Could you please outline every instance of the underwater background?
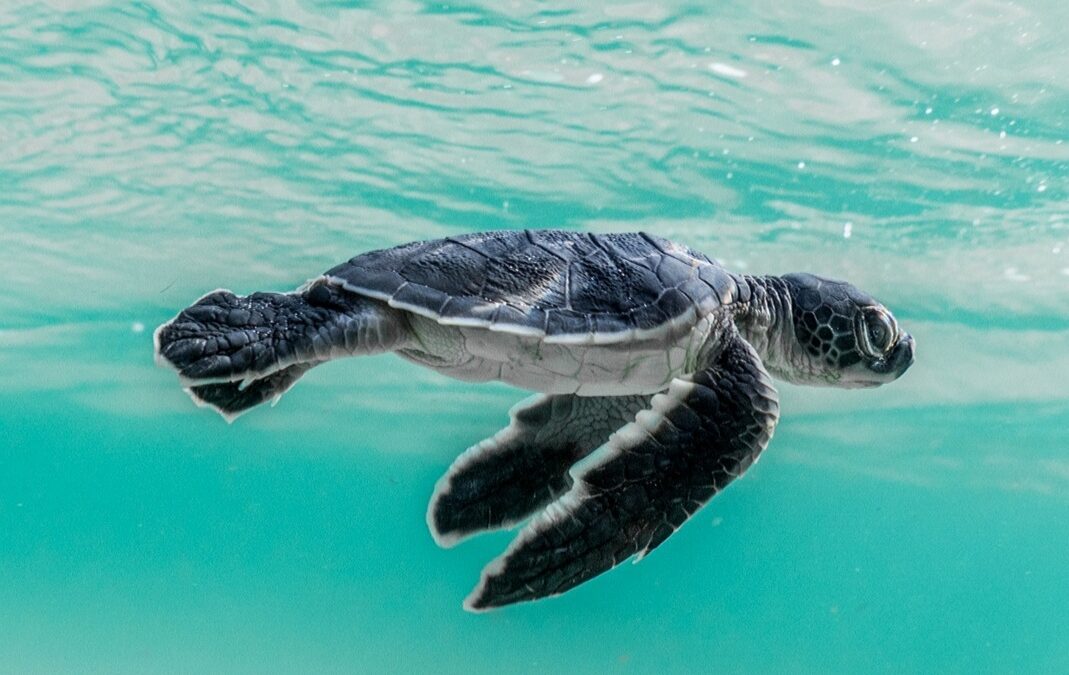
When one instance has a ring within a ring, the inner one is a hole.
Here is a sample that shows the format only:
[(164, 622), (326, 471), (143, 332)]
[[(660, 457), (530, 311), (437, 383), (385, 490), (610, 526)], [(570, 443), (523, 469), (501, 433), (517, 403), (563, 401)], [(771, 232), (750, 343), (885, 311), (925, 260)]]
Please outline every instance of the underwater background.
[[(624, 3), (230, 1), (7, 0), (0, 7), (0, 659), (2, 673), (466, 673), (1069, 672), (1069, 61), (1069, 5), (1062, 0), (877, 3), (860, 0)], [(561, 597), (480, 615), (462, 612), (461, 601), (512, 533), (486, 534), (449, 551), (435, 547), (423, 519), (434, 482), (459, 452), (507, 423), (506, 410), (526, 394), (505, 386), (453, 382), (389, 355), (335, 362), (309, 373), (274, 409), (257, 409), (232, 425), (191, 403), (172, 373), (153, 364), (152, 330), (208, 290), (287, 290), (363, 250), (470, 231), (545, 227), (602, 232), (641, 229), (687, 243), (743, 273), (814, 272), (850, 280), (885, 302), (918, 341), (917, 363), (901, 380), (877, 390), (841, 391), (781, 386), (783, 420), (764, 458), (640, 565), (624, 565)]]

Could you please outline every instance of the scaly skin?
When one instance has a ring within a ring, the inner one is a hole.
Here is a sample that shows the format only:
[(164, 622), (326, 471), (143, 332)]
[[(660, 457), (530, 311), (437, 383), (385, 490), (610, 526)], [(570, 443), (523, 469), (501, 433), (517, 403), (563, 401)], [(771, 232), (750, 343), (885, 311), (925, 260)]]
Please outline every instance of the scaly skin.
[(758, 276), (744, 275), (742, 280), (750, 286), (750, 302), (732, 305), (735, 322), (743, 338), (750, 343), (761, 357), (766, 369), (774, 376), (785, 381), (797, 381), (799, 374), (813, 375), (806, 359), (801, 357), (793, 347), (796, 342), (791, 317), (791, 300), (789, 290), (781, 278), (774, 276)]

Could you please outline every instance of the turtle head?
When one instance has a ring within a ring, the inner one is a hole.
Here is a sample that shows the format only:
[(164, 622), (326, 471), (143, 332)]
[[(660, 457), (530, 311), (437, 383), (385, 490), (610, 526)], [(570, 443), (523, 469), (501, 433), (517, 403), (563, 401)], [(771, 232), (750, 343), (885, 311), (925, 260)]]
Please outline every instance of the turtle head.
[(789, 330), (783, 332), (786, 372), (781, 373), (787, 380), (802, 384), (826, 385), (849, 388), (874, 387), (898, 379), (914, 362), (915, 343), (913, 338), (902, 330), (889, 310), (872, 297), (848, 283), (808, 274), (800, 273), (781, 276), (791, 297), (793, 340)]

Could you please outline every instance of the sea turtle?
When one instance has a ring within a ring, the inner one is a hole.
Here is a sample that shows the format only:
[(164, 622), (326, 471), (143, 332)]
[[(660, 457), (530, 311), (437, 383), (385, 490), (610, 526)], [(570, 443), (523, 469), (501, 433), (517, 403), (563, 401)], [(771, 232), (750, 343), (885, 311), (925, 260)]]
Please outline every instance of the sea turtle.
[(515, 525), (533, 515), (503, 554), (487, 566), (464, 607), (477, 610), (559, 594), (629, 559), (647, 555), (753, 462), (771, 439), (779, 414), (778, 397), (769, 374), (793, 383), (870, 388), (899, 378), (914, 361), (914, 342), (883, 305), (850, 284), (808, 274), (753, 276), (735, 274), (688, 246), (644, 233), (602, 234), (531, 230), (488, 232), (413, 243), (358, 255), (290, 293), (256, 293), (242, 298), (224, 289), (209, 293), (155, 331), (157, 361), (176, 370), (189, 395), (230, 419), (252, 407), (276, 399), (310, 368), (336, 357), (389, 352), (463, 381), (500, 380), (538, 393), (512, 408), (510, 425), (464, 452), (437, 484), (426, 518), (435, 541), (447, 547), (477, 532)]

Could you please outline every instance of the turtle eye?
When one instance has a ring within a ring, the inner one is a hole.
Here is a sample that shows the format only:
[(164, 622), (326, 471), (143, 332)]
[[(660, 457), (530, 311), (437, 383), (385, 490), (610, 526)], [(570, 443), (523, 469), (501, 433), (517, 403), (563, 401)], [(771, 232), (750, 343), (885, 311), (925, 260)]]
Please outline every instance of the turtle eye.
[(892, 346), (895, 334), (895, 329), (891, 320), (884, 311), (877, 310), (870, 310), (865, 313), (865, 327), (867, 341), (872, 350), (873, 354), (883, 354)]

